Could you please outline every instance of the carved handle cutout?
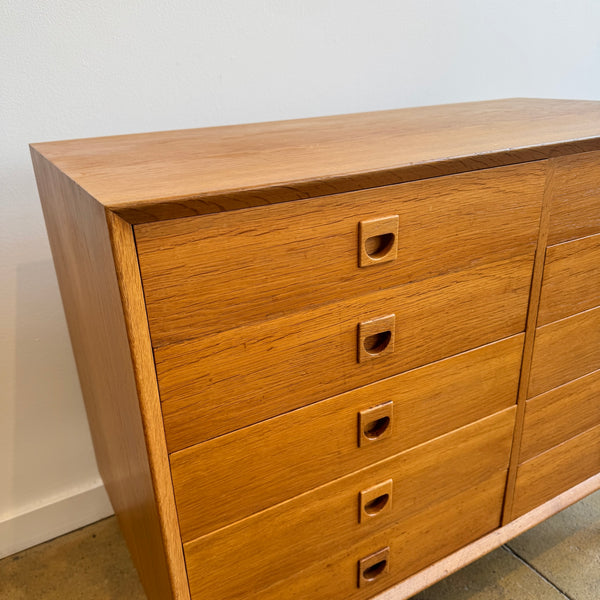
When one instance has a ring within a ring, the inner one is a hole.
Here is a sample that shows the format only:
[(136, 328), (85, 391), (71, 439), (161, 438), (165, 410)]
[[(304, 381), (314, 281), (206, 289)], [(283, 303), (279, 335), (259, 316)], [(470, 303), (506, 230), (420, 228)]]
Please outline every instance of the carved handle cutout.
[(359, 267), (365, 267), (392, 261), (397, 258), (398, 242), (398, 231), (399, 217), (396, 215), (393, 216), (361, 221), (359, 224)]
[(386, 513), (391, 509), (392, 505), (393, 479), (390, 479), (360, 492), (359, 497), (359, 522), (365, 522)]
[(381, 438), (382, 434), (388, 429), (390, 422), (390, 417), (383, 417), (367, 424), (363, 431), (364, 436), (370, 440), (375, 440)]
[(389, 547), (386, 547), (358, 561), (358, 586), (359, 588), (370, 584), (381, 579), (386, 574), (389, 572)]
[(393, 314), (359, 323), (358, 330), (358, 351), (357, 356), (358, 362), (363, 362), (391, 354), (394, 350), (395, 330), (395, 315)]
[(392, 401), (367, 409), (363, 410), (358, 413), (358, 443), (359, 447), (367, 445), (384, 439), (390, 435), (392, 430), (393, 402)]

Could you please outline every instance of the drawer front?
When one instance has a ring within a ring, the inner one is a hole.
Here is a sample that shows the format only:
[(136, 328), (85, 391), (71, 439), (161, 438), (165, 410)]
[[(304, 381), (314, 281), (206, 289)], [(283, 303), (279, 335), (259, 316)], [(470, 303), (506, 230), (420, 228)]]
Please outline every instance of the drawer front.
[[(202, 598), (243, 598), (253, 590), (268, 587), (282, 578), (330, 556), (341, 548), (347, 548), (373, 534), (400, 522), (410, 520), (428, 509), (458, 495), (465, 490), (486, 482), (500, 472), (504, 475), (508, 465), (515, 410), (511, 408), (345, 477), (183, 545), (192, 589)], [(223, 568), (226, 563), (228, 573), (224, 578)], [(368, 499), (361, 504), (362, 495)]]
[(182, 530), (192, 532), (195, 538), (335, 479), (423, 443), (515, 404), (520, 370), (523, 336), (519, 335), (381, 381), (291, 412), (175, 453), (171, 455), (172, 475)]
[(553, 159), (555, 170), (552, 182), (552, 198), (548, 244), (557, 244), (561, 242), (594, 234), (600, 233), (600, 152), (591, 152), (583, 154), (575, 155)]
[(538, 325), (543, 325), (575, 314), (600, 305), (600, 235), (596, 235), (560, 244), (547, 248), (545, 262), (538, 318)]
[(600, 473), (600, 426), (597, 426), (521, 464), (518, 468), (512, 517), (515, 518), (531, 510), (590, 477)]
[[(260, 592), (247, 596), (253, 600), (280, 600), (284, 598), (304, 598), (312, 600), (361, 600), (366, 599), (405, 579), (481, 537), (498, 527), (504, 491), (505, 473), (498, 473), (487, 481), (466, 491), (455, 497), (432, 507), (386, 531), (369, 538), (297, 573)], [(368, 584), (359, 586), (359, 578), (362, 573), (361, 560), (382, 549), (388, 549), (386, 570), (373, 577)], [(194, 600), (202, 597), (193, 595)]]
[(590, 374), (540, 395), (527, 401), (520, 458), (520, 462), (524, 462), (545, 451), (595, 426), (600, 424), (600, 369)]
[[(522, 332), (524, 328), (532, 264), (529, 258), (520, 257), (414, 283), (306, 312), (158, 349), (155, 355), (167, 440), (171, 452), (401, 372)], [(389, 346), (371, 360), (358, 361), (359, 323), (371, 324), (376, 318), (396, 315)]]
[(528, 397), (536, 396), (600, 368), (600, 307), (599, 307), (538, 328), (536, 332), (528, 392)]
[(303, 201), (135, 226), (135, 232), (152, 339), (155, 347), (214, 333), (422, 279), (520, 255), (534, 254), (544, 181), (544, 163), (532, 163), (444, 177)]

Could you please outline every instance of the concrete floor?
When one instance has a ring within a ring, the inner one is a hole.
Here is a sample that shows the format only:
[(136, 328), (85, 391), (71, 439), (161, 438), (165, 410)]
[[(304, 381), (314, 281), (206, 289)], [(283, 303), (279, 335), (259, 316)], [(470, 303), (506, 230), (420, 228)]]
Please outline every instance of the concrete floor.
[[(416, 596), (414, 600), (588, 600), (600, 600), (600, 492), (597, 492), (541, 524), (483, 558)], [(144, 600), (145, 596), (138, 580), (114, 516), (0, 561), (0, 600)]]

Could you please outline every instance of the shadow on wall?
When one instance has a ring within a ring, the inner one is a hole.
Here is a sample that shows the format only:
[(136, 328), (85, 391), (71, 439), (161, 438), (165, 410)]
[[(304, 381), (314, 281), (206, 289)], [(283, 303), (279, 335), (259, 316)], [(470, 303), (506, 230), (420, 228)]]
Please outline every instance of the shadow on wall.
[(55, 273), (51, 259), (16, 265), (15, 346), (14, 376), (11, 394), (2, 403), (2, 413), (8, 417), (1, 430), (7, 433), (7, 453), (1, 458), (2, 492), (0, 496), (0, 521), (53, 502), (59, 497), (65, 497), (97, 478), (97, 474), (85, 412)]

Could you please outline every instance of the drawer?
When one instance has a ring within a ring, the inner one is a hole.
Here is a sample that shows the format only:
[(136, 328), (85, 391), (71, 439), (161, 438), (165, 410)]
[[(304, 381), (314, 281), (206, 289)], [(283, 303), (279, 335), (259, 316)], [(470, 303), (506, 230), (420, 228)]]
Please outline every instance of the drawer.
[(519, 465), (517, 474), (512, 519), (520, 516), (592, 476), (600, 473), (600, 425), (589, 430)]
[(600, 370), (599, 370), (540, 395), (527, 401), (520, 457), (521, 463), (595, 426), (600, 424)]
[(555, 244), (572, 239), (600, 233), (600, 152), (589, 152), (589, 153), (567, 156), (554, 159), (555, 170), (551, 185), (553, 190), (551, 208), (548, 244)]
[(260, 511), (318, 486), (418, 445), (515, 404), (520, 371), (523, 335), (518, 335), (357, 389), (194, 446), (170, 455), (172, 475), (182, 531), (198, 536)]
[(538, 325), (543, 325), (575, 314), (600, 305), (600, 235), (594, 235), (588, 237), (560, 244), (547, 248), (545, 261), (538, 319)]
[[(505, 473), (497, 473), (487, 481), (399, 523), (388, 530), (372, 536), (349, 548), (342, 549), (336, 554), (278, 582), (269, 588), (248, 596), (253, 600), (278, 600), (293, 598), (316, 600), (365, 600), (427, 567), (497, 528), (504, 495)], [(357, 583), (364, 572), (363, 559), (387, 548), (387, 563), (381, 573), (370, 573), (372, 581)]]
[[(544, 164), (538, 162), (480, 171), (245, 210), (137, 225), (135, 232), (152, 339), (154, 347), (211, 334), (406, 283), (520, 255), (534, 255), (544, 181)], [(369, 266), (359, 267), (360, 252), (368, 252), (374, 260), (365, 257)]]
[[(340, 549), (350, 547), (376, 532), (412, 518), (434, 506), (490, 479), (500, 472), (504, 475), (508, 464), (516, 408), (511, 408), (316, 489), (183, 545), (193, 593), (203, 598), (243, 598), (252, 591), (267, 587), (286, 575), (302, 570), (311, 564), (325, 559)], [(192, 531), (182, 531), (184, 540), (188, 539)], [(227, 564), (227, 577), (222, 571)], [(226, 557), (236, 557), (232, 562)]]
[[(171, 452), (378, 380), (524, 331), (532, 264), (531, 258), (519, 257), (491, 265), (484, 265), (382, 291), (317, 309), (157, 349), (155, 358), (168, 446)], [(394, 325), (385, 320), (381, 328), (382, 343), (368, 360), (358, 361), (360, 323), (364, 323), (371, 335), (376, 330), (372, 320), (394, 314)]]
[[(346, 548), (361, 541), (367, 536), (415, 516), (433, 506), (489, 479), (499, 472), (505, 473), (508, 466), (515, 412), (515, 408), (511, 408), (323, 486), (183, 545), (193, 593), (203, 598), (243, 598), (251, 591), (269, 586), (279, 579), (326, 558), (341, 548)], [(192, 531), (182, 531), (183, 539), (188, 539)], [(361, 507), (361, 494), (367, 497)], [(226, 578), (223, 571), (225, 564), (227, 569)], [(233, 555), (234, 561), (226, 560)]]
[(528, 397), (536, 396), (600, 368), (600, 306), (559, 321), (538, 328), (536, 332), (528, 392)]

